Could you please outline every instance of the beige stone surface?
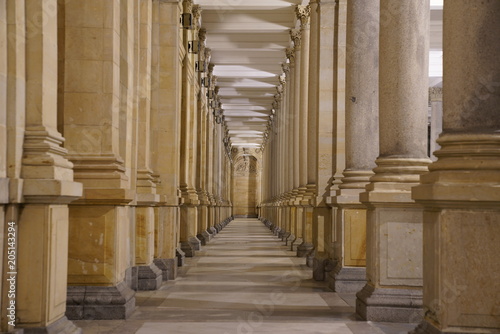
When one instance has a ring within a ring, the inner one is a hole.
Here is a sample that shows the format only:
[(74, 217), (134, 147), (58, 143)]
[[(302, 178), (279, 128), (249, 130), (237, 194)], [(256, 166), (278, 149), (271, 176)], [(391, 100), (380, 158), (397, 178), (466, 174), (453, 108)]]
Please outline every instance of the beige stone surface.
[(19, 243), (23, 240), (28, 241), (30, 246), (20, 248), (18, 252), (17, 289), (17, 315), (21, 321), (19, 325), (31, 327), (46, 326), (62, 317), (66, 310), (66, 297), (68, 246), (68, 209), (66, 205), (39, 205), (33, 204), (24, 206), (18, 221), (18, 237)]
[(344, 243), (343, 247), (344, 251), (343, 262), (344, 266), (366, 266), (366, 210), (362, 209), (348, 209), (343, 211), (344, 217)]
[(69, 237), (71, 241), (69, 248), (68, 273), (68, 285), (90, 285), (113, 286), (120, 282), (124, 279), (125, 270), (131, 265), (130, 252), (130, 228), (129, 230), (131, 208), (116, 206), (70, 206), (70, 214)]

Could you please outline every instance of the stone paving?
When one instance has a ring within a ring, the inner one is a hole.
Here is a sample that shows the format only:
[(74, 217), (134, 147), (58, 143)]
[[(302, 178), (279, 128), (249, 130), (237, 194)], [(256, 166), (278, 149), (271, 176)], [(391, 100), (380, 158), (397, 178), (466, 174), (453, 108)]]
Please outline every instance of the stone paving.
[(325, 283), (312, 280), (312, 270), (305, 266), (305, 259), (298, 258), (257, 219), (235, 219), (193, 258), (187, 259), (185, 267), (180, 268), (177, 279), (163, 283), (161, 290), (137, 292), (136, 310), (128, 320), (100, 321), (74, 321), (85, 333), (156, 334), (172, 333), (176, 334), (191, 333), (218, 334), (293, 333), (383, 334), (404, 334), (414, 328), (415, 324), (393, 324), (364, 322), (355, 315), (353, 295), (339, 295), (328, 290)]

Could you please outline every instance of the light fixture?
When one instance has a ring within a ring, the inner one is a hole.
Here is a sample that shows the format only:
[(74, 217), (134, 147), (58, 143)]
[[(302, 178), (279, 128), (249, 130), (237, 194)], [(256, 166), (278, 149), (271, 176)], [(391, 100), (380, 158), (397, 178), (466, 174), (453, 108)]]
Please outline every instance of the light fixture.
[(200, 48), (200, 44), (198, 40), (194, 40), (192, 41), (188, 41), (188, 53), (194, 54), (198, 54)]
[(215, 99), (214, 98), (214, 91), (212, 90), (208, 90), (206, 94), (207, 94), (207, 98), (211, 100)]
[(205, 87), (205, 88), (209, 88), (211, 83), (211, 78), (209, 77), (204, 77), (202, 78), (201, 79), (201, 85)]
[(195, 68), (196, 72), (200, 72), (205, 73), (206, 71), (206, 62), (204, 61), (196, 61), (195, 66)]
[(185, 29), (193, 29), (193, 17), (192, 13), (185, 13), (181, 14), (181, 20), (180, 18), (181, 24), (181, 26)]

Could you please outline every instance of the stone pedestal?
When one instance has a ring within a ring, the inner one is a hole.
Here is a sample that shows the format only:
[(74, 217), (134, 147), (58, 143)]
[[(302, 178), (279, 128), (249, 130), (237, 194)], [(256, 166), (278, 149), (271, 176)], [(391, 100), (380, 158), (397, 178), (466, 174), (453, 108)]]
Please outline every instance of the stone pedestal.
[(139, 266), (135, 266), (131, 268), (132, 272), (131, 274), (132, 278), (132, 284), (131, 288), (134, 290), (139, 291), (156, 290), (160, 288), (163, 281), (163, 273), (154, 263), (149, 265)]
[(124, 281), (113, 287), (97, 286), (69, 286), (68, 289), (66, 314), (69, 319), (78, 320), (110, 320), (127, 319), (135, 308), (135, 293)]
[(173, 259), (154, 259), (153, 263), (162, 271), (162, 277), (163, 281), (172, 280), (174, 280), (177, 276), (177, 271), (178, 263), (175, 259), (171, 258)]
[(329, 288), (334, 291), (340, 293), (355, 293), (361, 290), (365, 286), (366, 282), (366, 267), (350, 267), (338, 265), (328, 274)]
[(177, 266), (180, 267), (184, 266), (185, 262), (185, 258), (186, 256), (183, 250), (180, 247), (176, 249), (176, 252)]

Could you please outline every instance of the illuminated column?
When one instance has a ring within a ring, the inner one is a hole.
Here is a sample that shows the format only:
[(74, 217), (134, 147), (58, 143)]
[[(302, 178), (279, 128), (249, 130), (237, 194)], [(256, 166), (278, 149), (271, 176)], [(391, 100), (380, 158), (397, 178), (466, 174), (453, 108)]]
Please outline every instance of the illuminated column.
[[(180, 125), (181, 113), (181, 99), (182, 87), (181, 83), (182, 67), (181, 60), (185, 52), (182, 43), (182, 39), (179, 33), (179, 24), (177, 20), (182, 12), (182, 5), (176, 1), (170, 2), (155, 0), (152, 5), (153, 22), (152, 27), (151, 92), (151, 155), (152, 165), (157, 181), (157, 192), (160, 196), (160, 204), (155, 209), (155, 263), (163, 272), (164, 278), (175, 279), (177, 275), (177, 265), (182, 264), (183, 254), (179, 250), (180, 210), (179, 205), (180, 196), (178, 189), (180, 174), (181, 129)], [(160, 37), (168, 34), (173, 38), (165, 39)]]
[(369, 0), (353, 0), (348, 2), (347, 13), (347, 27), (346, 108), (346, 168), (340, 185), (332, 202), (337, 208), (336, 224), (335, 229), (337, 237), (336, 244), (338, 250), (334, 258), (336, 266), (331, 276), (330, 286), (337, 292), (357, 292), (363, 287), (366, 281), (366, 208), (359, 200), (359, 194), (364, 191), (372, 175), (379, 148), (378, 101), (378, 77), (379, 25), (380, 7), (379, 3)]
[[(189, 43), (195, 40), (194, 29), (185, 29), (183, 34), (186, 51), (184, 55), (183, 65), (182, 82), (181, 131), (181, 168), (180, 189), (183, 202), (180, 209), (180, 239), (181, 249), (187, 257), (194, 257), (195, 251), (201, 248), (201, 241), (196, 237), (198, 224), (198, 211), (199, 199), (195, 187), (195, 181), (197, 161), (197, 112), (196, 93), (195, 88), (197, 84), (197, 76), (195, 72), (194, 54), (189, 49)], [(183, 0), (183, 12), (187, 14), (193, 13), (193, 5), (192, 0)]]
[[(314, 133), (316, 137), (317, 146), (316, 167), (314, 172), (316, 184), (314, 204), (313, 229), (313, 242), (315, 249), (315, 257), (313, 265), (313, 277), (317, 280), (324, 280), (326, 266), (329, 260), (333, 256), (331, 250), (331, 211), (327, 203), (327, 199), (330, 195), (330, 189), (334, 163), (333, 135), (334, 115), (334, 93), (336, 79), (335, 58), (335, 38), (337, 18), (337, 6), (335, 0), (322, 0), (317, 10), (318, 22), (315, 23), (314, 3), (312, 5), (311, 46), (316, 38), (318, 44), (316, 57), (311, 59), (311, 62), (317, 61), (317, 74), (311, 71), (310, 85), (317, 85), (316, 129)], [(314, 25), (318, 26), (315, 33)]]
[(380, 13), (392, 13), (389, 17), (381, 15), (380, 32), (379, 75), (379, 97), (380, 154), (376, 162), (375, 173), (359, 199), (368, 207), (367, 222), (367, 285), (357, 294), (356, 311), (362, 317), (370, 321), (411, 322), (422, 316), (422, 243), (423, 209), (411, 199), (411, 188), (418, 184), (420, 175), (426, 172), (430, 161), (427, 155), (428, 73), (428, 56), (430, 8), (428, 0), (417, 0), (409, 2), (394, 0), (381, 0)]
[(413, 198), (424, 206), (423, 249), (423, 271), (424, 281), (423, 302), (425, 318), (413, 334), (455, 333), (496, 333), (500, 331), (500, 314), (498, 274), (500, 270), (500, 263), (497, 256), (500, 250), (500, 192), (498, 186), (500, 178), (500, 44), (498, 39), (500, 35), (500, 4), (496, 1), (475, 1), (457, 0), (444, 2), (444, 31), (443, 132), (438, 141), (441, 149), (436, 152), (437, 161), (429, 166), (430, 173), (422, 175), (418, 186), (413, 189)]

